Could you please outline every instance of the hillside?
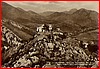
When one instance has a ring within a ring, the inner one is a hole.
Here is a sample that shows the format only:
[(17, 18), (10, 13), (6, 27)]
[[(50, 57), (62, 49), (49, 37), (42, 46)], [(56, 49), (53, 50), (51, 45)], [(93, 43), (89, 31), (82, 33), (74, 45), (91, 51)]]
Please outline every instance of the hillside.
[[(24, 23), (24, 24), (32, 22), (30, 23), (36, 23), (34, 22), (39, 23), (41, 23), (42, 22), (43, 24), (45, 17), (42, 16), (32, 11), (26, 11), (18, 7), (14, 7), (4, 2), (2, 2), (2, 6), (3, 10), (2, 9), (3, 15), (2, 14), (3, 18), (11, 19), (12, 20), (16, 21), (20, 23)], [(9, 17), (9, 15), (10, 15), (10, 16)], [(39, 21), (38, 22), (38, 20), (39, 20)]]
[(20, 23), (28, 27), (32, 27), (31, 28), (33, 27), (33, 29), (37, 27), (35, 26), (34, 28), (34, 23), (35, 25), (42, 24), (52, 24), (56, 27), (60, 27), (61, 29), (61, 30), (65, 31), (72, 32), (76, 31), (79, 32), (83, 30), (89, 28), (94, 28), (92, 29), (97, 28), (98, 28), (98, 13), (96, 11), (88, 10), (83, 8), (78, 10), (76, 9), (71, 9), (70, 11), (58, 12), (51, 12), (49, 11), (41, 13), (42, 14), (45, 16), (40, 15), (40, 14), (30, 10), (28, 11), (26, 11), (20, 8), (16, 7), (14, 7), (8, 4), (3, 2), (2, 4), (3, 8), (2, 13), (3, 11), (3, 18), (5, 18), (13, 20), (16, 22)]
[(22, 8), (18, 7), (15, 7), (4, 2), (2, 2), (2, 25), (2, 67), (17, 67), (21, 68), (25, 67), (34, 68), (45, 68), (49, 67), (56, 68), (62, 67), (61, 68), (71, 67), (76, 68), (86, 67), (87, 68), (98, 67), (98, 37), (99, 33), (98, 28), (98, 12), (92, 10), (84, 9), (86, 8), (76, 9), (66, 10), (62, 12), (55, 11), (53, 12), (49, 11), (41, 13), (34, 12), (34, 10), (30, 10), (26, 11)]
[(54, 11), (48, 11), (40, 13), (39, 12), (40, 15), (45, 16), (45, 17), (50, 15), (54, 13)]
[(80, 9), (71, 14), (66, 13), (62, 12), (56, 12), (48, 16), (48, 18), (54, 20), (58, 22), (56, 25), (57, 26), (61, 26), (59, 27), (63, 30), (71, 31), (71, 32), (75, 31), (79, 31), (89, 28), (98, 28), (98, 13), (97, 12), (85, 9), (81, 8), (83, 9)]

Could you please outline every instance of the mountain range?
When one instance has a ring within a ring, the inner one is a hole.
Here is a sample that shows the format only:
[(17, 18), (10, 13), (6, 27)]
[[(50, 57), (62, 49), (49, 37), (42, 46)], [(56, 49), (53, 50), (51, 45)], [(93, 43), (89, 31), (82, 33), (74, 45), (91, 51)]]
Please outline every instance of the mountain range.
[(80, 32), (84, 30), (97, 29), (98, 29), (98, 12), (91, 10), (90, 10), (83, 8), (79, 9), (75, 9), (75, 8), (68, 11), (66, 10), (62, 12), (53, 11), (49, 11), (41, 13), (38, 13), (31, 10), (27, 11), (23, 10), (22, 8), (16, 7), (15, 7), (4, 2), (2, 2), (2, 17), (7, 19), (12, 20), (18, 23), (28, 27), (34, 30), (35, 29), (36, 31), (36, 27), (42, 24), (52, 24), (54, 28), (55, 27), (56, 28), (57, 27), (61, 28), (62, 31), (74, 33), (72, 32)]

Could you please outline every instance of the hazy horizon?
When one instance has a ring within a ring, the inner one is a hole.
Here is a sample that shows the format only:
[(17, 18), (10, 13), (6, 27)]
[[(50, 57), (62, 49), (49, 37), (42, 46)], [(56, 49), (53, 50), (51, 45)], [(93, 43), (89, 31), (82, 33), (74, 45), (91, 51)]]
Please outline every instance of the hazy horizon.
[(66, 1), (53, 1), (55, 2), (51, 1), (2, 1), (9, 4), (15, 7), (19, 7), (27, 11), (30, 10), (31, 10), (35, 12), (40, 13), (48, 11), (56, 11), (60, 12), (64, 11), (68, 11), (75, 8), (75, 9), (79, 9), (84, 8), (89, 10), (93, 10), (99, 12), (99, 2), (97, 1), (70, 1), (72, 2)]

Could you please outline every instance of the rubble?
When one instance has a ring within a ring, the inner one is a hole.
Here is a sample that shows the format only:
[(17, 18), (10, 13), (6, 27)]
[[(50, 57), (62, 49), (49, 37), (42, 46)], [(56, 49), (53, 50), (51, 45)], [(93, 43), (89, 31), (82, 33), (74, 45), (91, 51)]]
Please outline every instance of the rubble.
[[(85, 47), (87, 49), (88, 44), (84, 43), (80, 44), (80, 42), (79, 41), (74, 39), (75, 38), (67, 37), (66, 37), (64, 33), (58, 28), (58, 30), (53, 30), (52, 25), (48, 25), (44, 24), (42, 26), (37, 28), (37, 34), (35, 34), (33, 39), (28, 42), (23, 44), (19, 43), (18, 44), (15, 37), (13, 42), (13, 44), (15, 40), (17, 44), (18, 45), (14, 47), (15, 46), (11, 43), (9, 43), (9, 39), (8, 39), (8, 43), (12, 46), (13, 46), (13, 48), (11, 48), (16, 50), (14, 51), (15, 50), (11, 51), (14, 52), (14, 53), (10, 55), (9, 59), (11, 59), (7, 62), (4, 62), (3, 67), (28, 67), (32, 68), (30, 67), (39, 68), (46, 68), (51, 67), (55, 68), (64, 67), (62, 68), (67, 67), (93, 67), (93, 66), (95, 62), (95, 60), (98, 61), (97, 55), (96, 57), (95, 57), (90, 54), (90, 56), (85, 52), (87, 51), (82, 47), (80, 47), (84, 44), (86, 44)], [(8, 37), (7, 38), (11, 38), (11, 33), (9, 37), (7, 34)], [(68, 41), (63, 41), (66, 39)], [(5, 49), (8, 48), (4, 46)], [(5, 33), (5, 32), (6, 31), (2, 32)]]

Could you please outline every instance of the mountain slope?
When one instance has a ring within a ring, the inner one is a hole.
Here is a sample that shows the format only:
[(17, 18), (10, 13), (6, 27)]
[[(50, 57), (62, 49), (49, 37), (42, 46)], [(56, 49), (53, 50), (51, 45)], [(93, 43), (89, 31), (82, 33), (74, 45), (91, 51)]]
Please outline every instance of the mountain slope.
[(40, 15), (44, 16), (48, 16), (54, 13), (54, 11), (48, 11), (40, 13)]
[[(56, 12), (48, 16), (49, 19), (54, 20), (58, 22), (57, 25), (58, 25), (62, 28), (64, 28), (61, 30), (66, 30), (67, 29), (68, 31), (69, 27), (71, 27), (69, 31), (72, 31), (70, 30), (74, 31), (77, 30), (75, 31), (79, 31), (89, 28), (93, 29), (94, 28), (98, 28), (98, 13), (95, 11), (84, 9), (83, 8), (78, 10), (73, 11), (73, 13), (71, 14), (63, 12)], [(66, 27), (63, 27), (64, 26)]]
[(91, 29), (98, 28), (98, 13), (96, 11), (88, 10), (83, 8), (78, 10), (76, 9), (71, 9), (70, 11), (58, 12), (44, 12), (43, 15), (45, 16), (41, 16), (41, 15), (30, 10), (31, 11), (26, 11), (20, 8), (17, 8), (12, 6), (8, 4), (3, 2), (2, 4), (3, 8), (2, 13), (3, 11), (3, 18), (5, 18), (13, 20), (16, 22), (20, 23), (30, 28), (34, 28), (33, 29), (37, 27), (39, 23), (40, 24), (53, 24), (53, 26), (58, 27), (62, 28), (61, 29), (61, 30), (69, 32), (73, 32), (77, 31), (75, 32), (80, 32), (87, 29)]
[[(44, 22), (46, 20), (45, 17), (42, 16), (32, 11), (26, 11), (20, 8), (17, 8), (10, 5), (4, 2), (2, 2), (2, 7), (3, 9), (2, 9), (2, 12), (3, 12), (3, 18), (11, 19), (11, 20), (14, 20), (21, 23), (25, 22), (26, 23), (26, 22), (38, 22), (38, 23)], [(38, 21), (38, 20), (40, 20)], [(39, 22), (39, 21), (41, 21)], [(10, 16), (9, 15), (10, 15)]]

